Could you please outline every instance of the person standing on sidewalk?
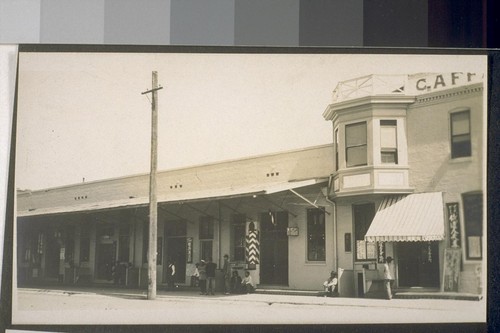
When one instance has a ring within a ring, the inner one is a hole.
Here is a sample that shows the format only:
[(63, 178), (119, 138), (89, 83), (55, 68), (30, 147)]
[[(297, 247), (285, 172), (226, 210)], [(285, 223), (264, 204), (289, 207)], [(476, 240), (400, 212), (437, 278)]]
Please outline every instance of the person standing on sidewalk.
[(394, 280), (393, 268), (392, 261), (393, 261), (392, 257), (388, 256), (384, 265), (384, 281), (386, 293), (386, 297), (388, 300), (392, 299), (392, 293), (391, 286)]
[(169, 260), (169, 263), (167, 269), (167, 278), (166, 276), (167, 282), (167, 290), (174, 290), (175, 288), (174, 284), (175, 270), (175, 265), (173, 261), (174, 260)]
[(223, 271), (224, 276), (224, 280), (225, 294), (227, 295), (230, 293), (231, 289), (231, 270), (229, 261), (229, 257), (226, 253), (224, 256), (224, 262), (222, 271)]
[(206, 289), (207, 275), (206, 268), (206, 264), (205, 260), (202, 259), (198, 267), (199, 279), (200, 295), (205, 295), (207, 294)]
[(207, 280), (207, 294), (209, 293), (214, 296), (215, 282), (215, 273), (217, 265), (216, 264), (212, 262), (212, 258), (209, 258), (206, 266)]

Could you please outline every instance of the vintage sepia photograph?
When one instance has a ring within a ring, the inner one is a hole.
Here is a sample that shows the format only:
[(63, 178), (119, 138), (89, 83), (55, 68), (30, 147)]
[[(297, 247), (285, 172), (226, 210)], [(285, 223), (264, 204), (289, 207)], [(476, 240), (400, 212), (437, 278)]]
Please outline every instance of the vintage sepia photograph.
[(98, 50), (88, 51), (69, 47), (55, 50), (20, 49), (18, 60), (16, 123), (14, 253), (12, 297), (12, 323), (18, 325), (279, 324), (485, 323), (487, 310), (486, 173), (488, 67), (486, 55), (310, 52), (302, 51), (247, 52), (243, 49), (163, 48), (154, 52)]

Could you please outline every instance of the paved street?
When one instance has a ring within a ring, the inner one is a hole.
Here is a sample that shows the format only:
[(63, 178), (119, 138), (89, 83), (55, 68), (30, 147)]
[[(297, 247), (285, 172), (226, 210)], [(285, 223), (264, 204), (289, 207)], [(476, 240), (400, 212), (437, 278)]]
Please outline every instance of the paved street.
[(443, 300), (427, 299), (398, 299), (388, 300), (341, 298), (327, 298), (310, 296), (269, 295), (261, 294), (200, 296), (196, 291), (159, 292), (156, 300), (147, 300), (145, 291), (117, 289), (99, 290), (55, 290), (31, 288), (20, 288), (13, 300), (13, 324), (320, 324), (361, 323), (441, 323), (486, 322), (486, 301)]

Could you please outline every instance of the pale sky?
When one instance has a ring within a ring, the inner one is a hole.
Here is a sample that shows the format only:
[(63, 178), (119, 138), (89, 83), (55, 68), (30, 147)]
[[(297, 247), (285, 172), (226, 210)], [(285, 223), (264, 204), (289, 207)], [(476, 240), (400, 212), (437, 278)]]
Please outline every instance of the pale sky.
[(72, 184), (124, 176), (150, 172), (151, 104), (141, 92), (150, 89), (152, 71), (158, 71), (159, 84), (164, 87), (159, 93), (158, 170), (163, 170), (308, 147), (332, 142), (332, 124), (322, 118), (322, 113), (331, 101), (332, 93), (338, 82), (370, 74), (408, 74), (420, 72), (464, 72), (487, 73), (485, 56), (436, 56), (300, 54), (193, 54), (165, 53), (161, 54), (115, 53), (21, 53), (19, 59), (19, 79), (17, 133), (16, 187), (33, 190)]

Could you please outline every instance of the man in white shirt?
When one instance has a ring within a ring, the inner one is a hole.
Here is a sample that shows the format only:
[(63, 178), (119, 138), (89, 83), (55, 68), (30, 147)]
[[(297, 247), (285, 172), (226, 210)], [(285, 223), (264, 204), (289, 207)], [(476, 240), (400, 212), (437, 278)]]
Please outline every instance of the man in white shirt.
[(386, 292), (386, 296), (388, 300), (392, 299), (392, 295), (391, 286), (394, 280), (393, 269), (392, 261), (393, 261), (392, 257), (388, 256), (384, 265), (384, 277), (385, 283), (384, 281)]

